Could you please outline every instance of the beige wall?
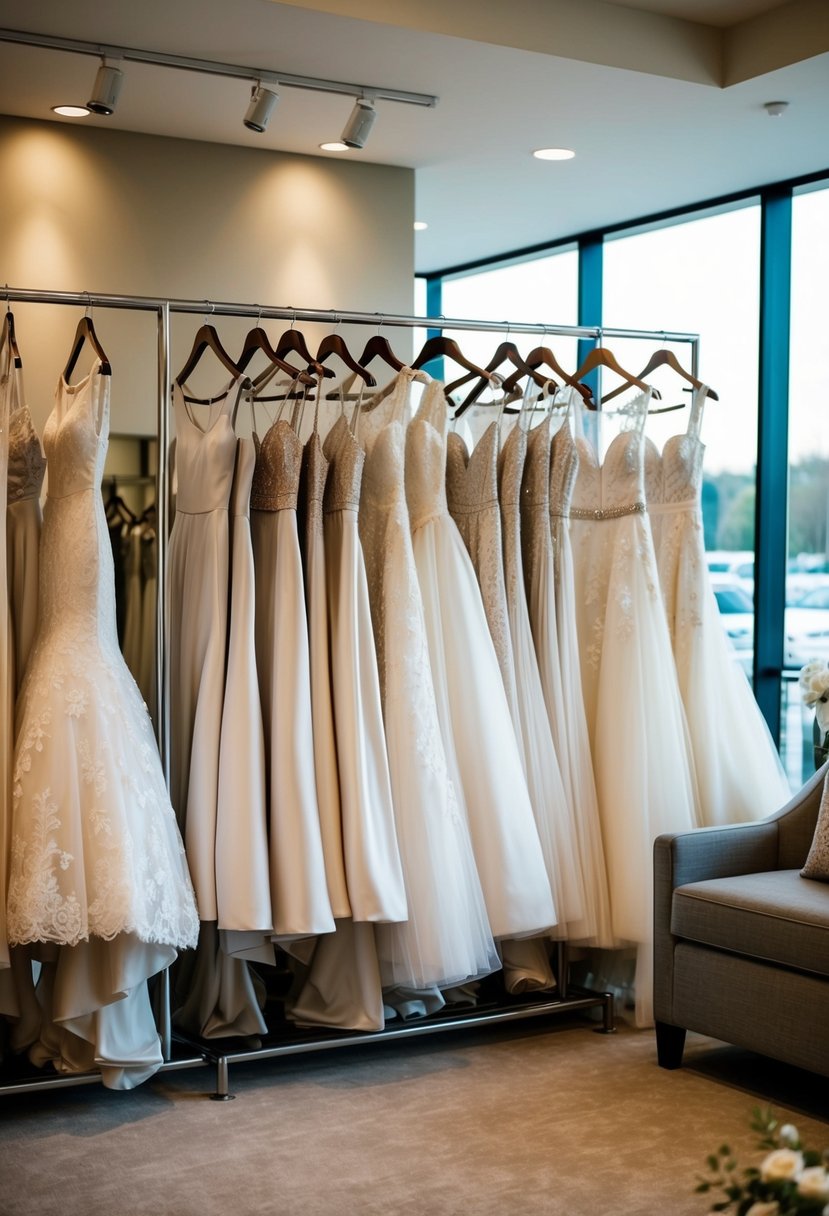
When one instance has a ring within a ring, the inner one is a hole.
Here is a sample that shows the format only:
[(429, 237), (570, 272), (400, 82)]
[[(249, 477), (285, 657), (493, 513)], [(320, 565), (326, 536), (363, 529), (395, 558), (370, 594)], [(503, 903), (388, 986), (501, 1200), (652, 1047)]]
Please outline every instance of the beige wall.
[[(0, 117), (0, 283), (20, 287), (228, 300), (305, 307), (411, 313), (412, 309), (414, 176), (411, 170), (50, 123)], [(155, 317), (96, 309), (94, 322), (113, 365), (112, 432), (144, 433), (155, 430)], [(80, 309), (16, 304), (14, 308), (30, 406), (39, 429), (51, 407), (55, 384), (65, 362)], [(199, 317), (174, 320), (173, 372), (185, 359)], [(219, 319), (216, 326), (232, 353), (239, 346), (249, 323)], [(205, 362), (198, 388), (227, 378)], [(405, 331), (396, 331), (394, 349), (407, 354)], [(285, 328), (273, 321), (266, 326), (273, 339)], [(325, 332), (302, 326), (309, 339)], [(368, 335), (361, 329), (353, 346)]]

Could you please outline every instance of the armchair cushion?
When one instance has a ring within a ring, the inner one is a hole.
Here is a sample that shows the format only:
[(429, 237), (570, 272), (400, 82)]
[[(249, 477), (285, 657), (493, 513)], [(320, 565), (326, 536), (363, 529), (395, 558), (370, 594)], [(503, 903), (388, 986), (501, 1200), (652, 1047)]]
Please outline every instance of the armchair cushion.
[(801, 872), (803, 878), (829, 882), (829, 777), (827, 777), (822, 793), (817, 822), (807, 860)]
[(670, 930), (676, 937), (800, 970), (829, 977), (829, 886), (802, 878), (797, 870), (778, 870), (699, 881), (677, 887), (673, 893)]

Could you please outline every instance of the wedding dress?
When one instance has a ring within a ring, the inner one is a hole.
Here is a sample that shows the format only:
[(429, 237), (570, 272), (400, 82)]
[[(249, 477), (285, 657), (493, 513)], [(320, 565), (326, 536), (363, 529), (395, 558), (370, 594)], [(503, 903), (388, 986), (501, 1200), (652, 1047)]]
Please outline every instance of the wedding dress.
[(319, 436), (317, 399), (313, 430), (304, 447), (300, 485), (300, 498), (302, 513), (301, 543), (308, 629), (314, 768), (328, 895), (335, 920), (351, 915), (345, 870), (340, 793), (333, 717), (326, 580), (325, 544), (323, 520), (323, 500), (329, 468)]
[[(615, 937), (637, 945), (636, 1018), (640, 1026), (652, 1022), (653, 842), (659, 833), (685, 831), (698, 825), (699, 818), (687, 727), (681, 701), (649, 523), (644, 504), (644, 425), (651, 393), (643, 393), (621, 411), (628, 425), (609, 442), (605, 455), (584, 435), (586, 407), (577, 399), (573, 414), (580, 462), (571, 505), (571, 534), (576, 561), (576, 596), (582, 676), (610, 890), (613, 926)], [(607, 414), (595, 419), (599, 428), (609, 423)]]
[(647, 504), (652, 523), (660, 577), (680, 687), (689, 727), (703, 824), (710, 825), (760, 819), (776, 811), (788, 801), (791, 794), (779, 756), (749, 684), (728, 643), (710, 584), (705, 556), (700, 502), (704, 448), (699, 436), (707, 386), (694, 391), (687, 433), (669, 437), (661, 454), (651, 439), (647, 440), (645, 459)]
[(551, 936), (561, 939), (569, 936), (570, 926), (580, 924), (585, 913), (577, 879), (577, 858), (570, 829), (566, 798), (544, 698), (527, 606), (521, 542), (520, 498), (527, 443), (525, 428), (516, 422), (504, 441), (498, 459), (498, 478), (509, 625), (516, 670), (519, 721), (517, 732), (522, 748), (523, 762), (550, 881), (558, 902), (558, 919)]
[(476, 861), (493, 935), (497, 938), (531, 936), (556, 924), (557, 914), (502, 679), (475, 575), (466, 548), (448, 511), (445, 485), (447, 410), (443, 384), (435, 380), (428, 385), (406, 435), (405, 482), (414, 556), (422, 602), (438, 713), (445, 749), (457, 764)]
[[(323, 451), (330, 465), (324, 497), (324, 533), (331, 672), (344, 853), (350, 906), (354, 922), (401, 922), (407, 920), (406, 894), (394, 813), (365, 561), (359, 533), (358, 512), (365, 454), (344, 416), (340, 415), (326, 438)], [(352, 938), (361, 943), (365, 935), (357, 931)]]
[(460, 792), (450, 777), (439, 725), (422, 602), (415, 564), (404, 487), (405, 420), (415, 371), (403, 369), (383, 402), (364, 414), (360, 427), (367, 453), (362, 480), (359, 521), (375, 635), (392, 794), (406, 890), (408, 920), (400, 924), (378, 924), (375, 929), (383, 986), (422, 989), (456, 984), (500, 968), (490, 928)]
[(8, 469), (6, 522), (9, 595), (14, 651), (15, 688), (18, 692), (22, 682), (37, 625), (39, 547), (42, 518), (40, 499), (46, 468), (46, 461), (23, 394), (22, 370), (9, 371), (16, 381), (16, 390), (10, 404), (8, 423)]
[[(576, 821), (580, 844), (586, 894), (595, 929), (594, 946), (612, 947), (613, 936), (606, 864), (581, 678), (577, 624), (574, 564), (569, 525), (570, 506), (578, 470), (579, 457), (567, 415), (552, 439), (550, 467), (550, 521), (555, 587), (556, 624), (564, 703), (566, 707), (567, 764), (574, 805), (578, 810)], [(573, 408), (569, 394), (578, 391), (566, 389), (562, 403), (569, 410)]]
[(174, 960), (176, 949), (195, 945), (199, 924), (184, 852), (167, 791), (148, 714), (117, 644), (112, 557), (100, 488), (108, 437), (110, 380), (97, 363), (83, 381), (71, 386), (61, 379), (43, 437), (51, 474), (41, 544), (38, 628), (18, 702), (8, 903), (8, 934), (11, 944), (54, 943), (60, 947), (56, 962), (47, 964), (45, 1031), (31, 1053), (38, 1063), (48, 1058), (60, 1072), (100, 1066), (105, 1083), (126, 1089), (158, 1068), (162, 1058), (144, 981)]
[(255, 576), (255, 648), (264, 726), (269, 830), (271, 898), (275, 936), (287, 940), (334, 931), (334, 921), (328, 891), (315, 780), (308, 627), (296, 514), (303, 443), (287, 419), (278, 418), (261, 438), (254, 432), (257, 454), (250, 504)]

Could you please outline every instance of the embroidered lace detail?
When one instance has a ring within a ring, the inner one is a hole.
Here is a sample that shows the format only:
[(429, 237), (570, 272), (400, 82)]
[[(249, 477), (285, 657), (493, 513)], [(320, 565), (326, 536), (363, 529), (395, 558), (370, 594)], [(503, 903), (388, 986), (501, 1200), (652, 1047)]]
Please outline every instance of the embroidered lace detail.
[(486, 617), (510, 705), (515, 705), (515, 680), (507, 606), (501, 519), (498, 497), (498, 424), (493, 422), (488, 427), (469, 456), (464, 438), (451, 431), (447, 438), (446, 484), (448, 505), (471, 559), (479, 583)]
[(40, 498), (46, 467), (46, 461), (39, 438), (34, 429), (28, 407), (24, 405), (10, 413), (9, 431), (7, 499), (10, 504), (26, 498)]
[(345, 417), (340, 415), (329, 432), (323, 445), (323, 453), (330, 466), (324, 494), (324, 513), (331, 513), (343, 510), (358, 510), (365, 454), (350, 429)]
[(147, 711), (123, 661), (117, 642), (112, 554), (98, 485), (107, 447), (109, 378), (93, 373), (72, 392), (62, 384), (43, 436), (54, 486), (62, 496), (47, 500), (41, 544), (38, 629), (18, 703), (19, 726), (14, 765), (7, 911), (10, 943), (50, 941), (73, 946), (93, 935), (107, 939), (128, 931), (145, 941), (184, 947), (196, 944), (198, 920), (183, 849), (168, 796)]
[(303, 446), (296, 432), (287, 420), (279, 419), (269, 429), (261, 440), (254, 435), (257, 455), (250, 500), (251, 509), (266, 511), (277, 511), (287, 509), (296, 509), (297, 505)]

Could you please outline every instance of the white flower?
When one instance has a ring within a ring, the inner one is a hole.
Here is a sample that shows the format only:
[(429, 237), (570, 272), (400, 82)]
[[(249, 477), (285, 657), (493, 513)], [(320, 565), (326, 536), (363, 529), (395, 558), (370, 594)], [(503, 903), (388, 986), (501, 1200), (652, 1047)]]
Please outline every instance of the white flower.
[(769, 1153), (763, 1161), (760, 1167), (762, 1181), (785, 1181), (797, 1178), (803, 1170), (804, 1162), (802, 1153), (786, 1148), (780, 1148)]
[(746, 1211), (746, 1216), (778, 1216), (780, 1209), (777, 1201), (769, 1201), (767, 1202), (756, 1202)]
[(820, 700), (829, 690), (829, 667), (825, 660), (813, 659), (800, 670), (799, 682), (805, 704), (811, 706)]
[(788, 1147), (795, 1147), (800, 1143), (800, 1139), (798, 1131), (794, 1125), (787, 1123), (780, 1128), (778, 1138), (781, 1145)]
[(829, 1174), (822, 1166), (815, 1166), (804, 1169), (798, 1179), (798, 1193), (805, 1198), (815, 1200), (829, 1200)]

